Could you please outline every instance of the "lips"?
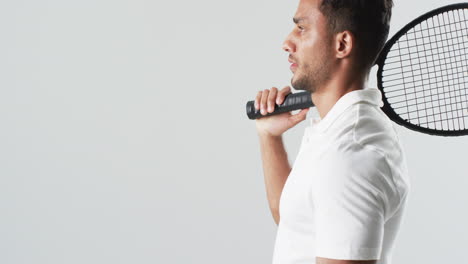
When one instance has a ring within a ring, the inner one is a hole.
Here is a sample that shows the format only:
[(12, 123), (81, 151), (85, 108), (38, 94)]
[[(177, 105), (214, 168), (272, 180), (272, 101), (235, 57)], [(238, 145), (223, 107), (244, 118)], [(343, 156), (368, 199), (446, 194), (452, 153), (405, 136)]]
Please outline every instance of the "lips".
[(290, 68), (292, 70), (296, 68), (297, 68), (297, 63), (291, 59), (289, 58), (288, 57), (288, 62), (290, 62), (291, 63)]
[(297, 67), (297, 63), (293, 60), (289, 58), (288, 57), (288, 62), (292, 63), (291, 64), (290, 68), (292, 69)]

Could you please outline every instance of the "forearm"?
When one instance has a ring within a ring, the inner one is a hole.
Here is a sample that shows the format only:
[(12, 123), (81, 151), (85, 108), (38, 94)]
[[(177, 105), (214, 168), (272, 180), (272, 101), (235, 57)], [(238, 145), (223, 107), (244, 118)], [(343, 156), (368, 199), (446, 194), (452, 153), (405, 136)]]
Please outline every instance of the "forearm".
[(287, 178), (292, 170), (288, 160), (286, 151), (284, 147), (283, 141), (281, 136), (277, 137), (262, 134), (258, 134), (260, 142), (262, 160), (266, 190), (269, 206), (276, 224), (279, 224), (279, 204), (281, 193)]

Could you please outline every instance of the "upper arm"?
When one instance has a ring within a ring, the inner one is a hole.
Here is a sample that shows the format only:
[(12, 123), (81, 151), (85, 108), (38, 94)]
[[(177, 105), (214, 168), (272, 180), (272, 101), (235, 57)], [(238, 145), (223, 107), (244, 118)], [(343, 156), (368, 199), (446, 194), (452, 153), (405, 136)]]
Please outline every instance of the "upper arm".
[(377, 262), (377, 260), (342, 260), (323, 258), (317, 257), (316, 260), (316, 264), (376, 264)]
[(389, 173), (387, 164), (382, 164), (385, 160), (371, 152), (360, 149), (355, 149), (351, 151), (341, 152), (330, 151), (321, 161), (318, 178), (314, 187), (312, 198), (316, 230), (316, 250), (317, 264), (351, 264), (364, 263), (368, 264), (375, 263), (380, 257), (383, 243), (384, 229), (389, 200), (386, 194), (391, 187), (387, 184)]

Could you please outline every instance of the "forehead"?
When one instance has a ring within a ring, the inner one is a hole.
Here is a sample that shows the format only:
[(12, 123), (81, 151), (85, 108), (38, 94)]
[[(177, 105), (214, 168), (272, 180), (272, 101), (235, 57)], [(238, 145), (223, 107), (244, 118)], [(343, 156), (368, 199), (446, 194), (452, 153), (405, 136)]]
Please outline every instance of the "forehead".
[(316, 21), (321, 15), (321, 11), (320, 13), (319, 6), (322, 0), (300, 0), (294, 17), (293, 20), (295, 23), (302, 22), (310, 23)]

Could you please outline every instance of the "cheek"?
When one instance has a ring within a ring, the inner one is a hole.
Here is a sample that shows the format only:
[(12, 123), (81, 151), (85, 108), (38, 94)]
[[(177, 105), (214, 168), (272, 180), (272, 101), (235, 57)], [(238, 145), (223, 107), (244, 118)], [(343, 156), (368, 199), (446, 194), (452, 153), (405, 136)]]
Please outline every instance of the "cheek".
[(319, 43), (313, 42), (308, 43), (303, 47), (301, 56), (302, 60), (301, 59), (302, 64), (307, 65), (314, 64), (318, 57), (321, 57), (322, 48), (320, 47)]
[(316, 35), (317, 34), (310, 33), (309, 35), (305, 36), (303, 43), (303, 48), (304, 54), (302, 54), (306, 57), (315, 56), (319, 54), (316, 54), (322, 50), (324, 45), (323, 40)]

